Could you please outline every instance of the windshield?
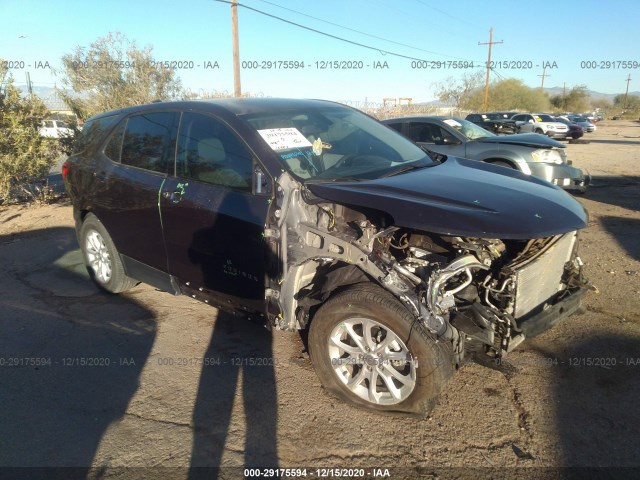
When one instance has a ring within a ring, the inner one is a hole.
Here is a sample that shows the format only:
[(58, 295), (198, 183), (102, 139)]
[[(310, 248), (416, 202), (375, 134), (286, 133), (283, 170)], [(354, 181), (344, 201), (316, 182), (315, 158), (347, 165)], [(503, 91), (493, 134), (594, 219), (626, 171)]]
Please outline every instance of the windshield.
[(468, 139), (473, 140), (481, 138), (492, 137), (496, 135), (473, 123), (466, 120), (461, 119), (457, 118), (451, 118), (442, 120), (444, 123), (453, 128)]
[(540, 120), (540, 121), (545, 122), (555, 122), (556, 120), (549, 115), (544, 114), (540, 114), (536, 116), (541, 119)]
[(340, 106), (327, 106), (318, 108), (277, 112), (270, 112), (244, 116), (243, 120), (255, 129), (280, 158), (290, 172), (302, 180), (317, 180), (330, 181), (344, 179), (373, 179), (382, 177), (410, 165), (417, 167), (429, 166), (437, 164), (418, 147), (394, 131), (360, 112)]

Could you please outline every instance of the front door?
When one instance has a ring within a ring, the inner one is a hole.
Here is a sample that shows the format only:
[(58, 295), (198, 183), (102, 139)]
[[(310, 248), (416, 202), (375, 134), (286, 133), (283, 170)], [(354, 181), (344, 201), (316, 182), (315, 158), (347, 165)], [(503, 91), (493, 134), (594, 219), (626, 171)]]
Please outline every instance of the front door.
[(249, 149), (229, 127), (217, 118), (204, 114), (184, 112), (180, 123), (177, 146), (176, 175), (165, 180), (160, 197), (160, 208), (165, 241), (167, 247), (169, 273), (178, 278), (182, 291), (197, 298), (212, 300), (214, 304), (231, 310), (260, 311), (264, 310), (267, 255), (263, 235), (269, 204), (269, 195), (252, 193), (255, 160)]

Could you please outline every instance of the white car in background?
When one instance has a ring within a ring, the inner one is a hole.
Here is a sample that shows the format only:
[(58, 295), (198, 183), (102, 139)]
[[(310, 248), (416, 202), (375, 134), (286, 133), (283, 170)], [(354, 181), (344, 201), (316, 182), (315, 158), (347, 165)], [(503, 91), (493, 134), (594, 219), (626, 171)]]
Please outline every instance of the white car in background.
[(558, 122), (549, 115), (545, 114), (533, 114), (519, 114), (515, 115), (510, 119), (516, 122), (516, 127), (520, 133), (530, 132), (542, 134), (546, 135), (552, 138), (565, 139), (568, 133), (568, 126), (562, 123)]
[(39, 134), (43, 137), (48, 138), (60, 138), (73, 135), (73, 131), (65, 121), (59, 120), (44, 120), (39, 130)]

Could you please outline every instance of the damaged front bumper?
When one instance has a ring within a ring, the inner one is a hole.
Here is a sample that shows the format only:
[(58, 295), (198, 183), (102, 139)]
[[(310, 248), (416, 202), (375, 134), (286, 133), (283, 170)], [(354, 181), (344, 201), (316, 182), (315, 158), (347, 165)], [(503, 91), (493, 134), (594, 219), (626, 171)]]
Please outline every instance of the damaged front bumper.
[(520, 321), (518, 326), (525, 338), (530, 338), (538, 335), (551, 328), (564, 319), (576, 313), (584, 313), (585, 309), (582, 303), (583, 296), (590, 290), (586, 287), (581, 287), (559, 302), (544, 309), (539, 313)]
[(591, 176), (580, 169), (571, 165), (570, 163), (557, 164), (541, 163), (528, 163), (532, 175), (542, 178), (549, 182), (566, 190), (570, 190), (584, 192), (591, 181)]

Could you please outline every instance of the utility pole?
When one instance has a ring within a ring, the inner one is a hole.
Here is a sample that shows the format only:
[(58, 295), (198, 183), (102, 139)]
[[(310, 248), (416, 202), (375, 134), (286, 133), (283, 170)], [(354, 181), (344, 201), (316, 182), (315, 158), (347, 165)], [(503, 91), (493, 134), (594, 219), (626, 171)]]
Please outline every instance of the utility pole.
[(544, 88), (544, 83), (545, 77), (547, 77), (551, 75), (546, 75), (546, 67), (547, 66), (543, 67), (543, 71), (542, 75), (538, 75), (540, 78), (541, 76), (541, 84), (540, 89), (543, 90)]
[(241, 91), (240, 72), (239, 48), (238, 29), (237, 0), (232, 0), (231, 9), (232, 33), (233, 59), (234, 83), (234, 97), (241, 97), (242, 95)]
[(563, 110), (566, 110), (566, 82), (564, 82), (563, 85)]
[(488, 45), (488, 58), (486, 68), (485, 91), (484, 96), (483, 109), (486, 111), (488, 108), (488, 96), (489, 82), (490, 72), (491, 58), (492, 44), (502, 44), (504, 41), (494, 42), (492, 40), (493, 28), (491, 27), (489, 32), (490, 34), (489, 38), (489, 42), (483, 42), (485, 43), (478, 42), (478, 45)]
[(26, 77), (27, 87), (30, 98), (31, 99), (33, 99), (33, 86), (30, 77), (30, 73), (28, 72), (26, 72)]
[(630, 74), (629, 74), (627, 79), (626, 82), (627, 83), (625, 95), (624, 100), (623, 111), (626, 111), (627, 107), (628, 92), (629, 88), (629, 84), (631, 80)]

